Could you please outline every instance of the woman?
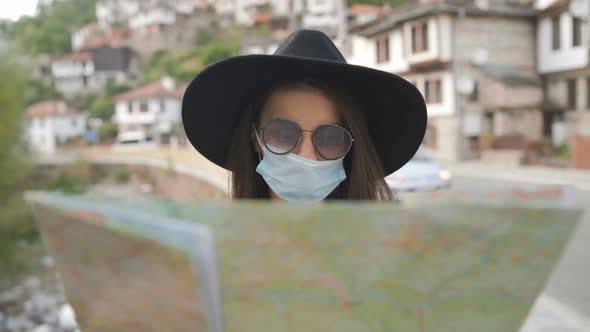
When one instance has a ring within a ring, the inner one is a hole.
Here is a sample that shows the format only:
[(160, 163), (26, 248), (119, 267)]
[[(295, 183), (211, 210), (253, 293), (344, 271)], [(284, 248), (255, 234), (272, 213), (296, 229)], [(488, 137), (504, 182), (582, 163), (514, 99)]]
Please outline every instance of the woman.
[(203, 156), (232, 172), (232, 197), (236, 199), (270, 198), (291, 201), (317, 201), (325, 199), (388, 200), (393, 196), (384, 180), (385, 176), (394, 172), (412, 158), (422, 141), (426, 127), (426, 108), (422, 96), (413, 85), (396, 75), (360, 66), (349, 65), (330, 39), (322, 32), (310, 30), (299, 30), (288, 37), (273, 55), (252, 55), (232, 57), (211, 65), (198, 74), (188, 87), (183, 100), (182, 112), (183, 122), (188, 139)]

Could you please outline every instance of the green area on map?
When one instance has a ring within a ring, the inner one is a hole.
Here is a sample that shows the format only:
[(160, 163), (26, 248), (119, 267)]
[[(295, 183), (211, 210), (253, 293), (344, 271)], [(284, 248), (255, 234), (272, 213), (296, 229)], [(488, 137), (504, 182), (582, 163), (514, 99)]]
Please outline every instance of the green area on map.
[(141, 331), (148, 332), (171, 331), (187, 332), (206, 331), (206, 318), (200, 301), (201, 295), (190, 259), (182, 252), (154, 241), (142, 238), (130, 233), (106, 227), (106, 220), (100, 215), (79, 210), (64, 211), (38, 206), (36, 215), (44, 217), (39, 224), (45, 242), (51, 252), (55, 256), (67, 299), (74, 309), (81, 330), (85, 332), (118, 332)]
[[(241, 203), (152, 204), (138, 209), (139, 205), (113, 204), (108, 206), (128, 206), (146, 212), (141, 219), (163, 213), (190, 222), (208, 226), (214, 234), (224, 330), (241, 332), (314, 331), (361, 332), (366, 331), (442, 332), (471, 331), (518, 331), (534, 301), (543, 288), (580, 216), (580, 212), (572, 209), (441, 204), (406, 207), (387, 204), (343, 204), (295, 205), (245, 202)], [(124, 317), (138, 317), (162, 323), (154, 331), (182, 331), (196, 325), (195, 331), (206, 331), (204, 286), (190, 275), (195, 271), (201, 276), (208, 273), (211, 266), (197, 266), (194, 270), (187, 258), (167, 245), (143, 239), (134, 233), (133, 228), (106, 227), (99, 217), (82, 213), (74, 206), (67, 219), (45, 219), (43, 234), (52, 234), (51, 227), (58, 226), (68, 230), (51, 238), (52, 248), (68, 266), (60, 269), (73, 272), (66, 276), (66, 285), (76, 297), (74, 309), (88, 308), (80, 324), (87, 327), (92, 318), (95, 326), (121, 326), (135, 322)], [(75, 278), (84, 269), (82, 282)], [(77, 225), (76, 221), (85, 220), (86, 226)], [(106, 297), (105, 290), (116, 291)]]
[(307, 209), (280, 207), (219, 209), (217, 218), (209, 218), (217, 236), (219, 252), (221, 282), (227, 331), (340, 331), (517, 331), (544, 284), (577, 220), (578, 213), (558, 210), (470, 207), (452, 207), (422, 208), (418, 211), (373, 206), (369, 207), (352, 205)]

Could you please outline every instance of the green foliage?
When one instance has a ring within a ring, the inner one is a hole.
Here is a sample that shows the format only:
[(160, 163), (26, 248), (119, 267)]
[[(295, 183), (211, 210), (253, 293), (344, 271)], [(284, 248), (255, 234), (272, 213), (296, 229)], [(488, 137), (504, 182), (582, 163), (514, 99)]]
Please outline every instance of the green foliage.
[(115, 139), (118, 133), (118, 128), (116, 124), (112, 122), (108, 121), (106, 121), (102, 123), (98, 130), (99, 141), (103, 141), (111, 139)]
[(129, 182), (131, 175), (127, 167), (125, 166), (120, 166), (114, 171), (112, 175), (114, 180), (118, 183), (121, 184)]
[(30, 105), (42, 101), (52, 99), (60, 99), (62, 98), (61, 94), (57, 91), (53, 85), (46, 86), (41, 81), (30, 79), (25, 82), (24, 86), (23, 99), (25, 105)]
[(77, 163), (55, 166), (39, 166), (31, 177), (30, 185), (34, 190), (55, 191), (60, 191), (72, 194), (80, 194), (86, 191), (90, 186), (99, 182), (107, 176), (107, 172), (103, 169), (97, 166), (84, 161), (75, 162)]
[(108, 96), (112, 96), (129, 91), (132, 87), (125, 85), (117, 85), (113, 79), (109, 78), (106, 83), (105, 88), (105, 95)]
[(58, 1), (52, 1), (47, 4), (41, 2), (38, 6), (39, 15), (32, 17), (24, 17), (11, 25), (4, 23), (2, 28), (9, 38), (17, 42), (20, 48), (27, 53), (33, 55), (37, 55), (41, 53), (47, 53), (51, 55), (57, 55), (66, 53), (71, 51), (70, 39), (72, 30), (79, 27), (96, 20), (95, 13), (95, 6), (96, 0), (62, 0)]
[(36, 233), (29, 209), (21, 196), (26, 187), (31, 168), (27, 153), (22, 141), (23, 119), (23, 111), (24, 72), (8, 59), (0, 56), (0, 203), (0, 271), (11, 271), (20, 265), (17, 257), (19, 249), (17, 243), (22, 240), (35, 238)]
[(195, 36), (195, 42), (196, 46), (203, 46), (211, 42), (215, 39), (215, 36), (216, 32), (211, 28), (203, 28), (198, 30)]
[(238, 53), (236, 48), (225, 44), (217, 43), (211, 43), (204, 48), (201, 52), (201, 59), (202, 63), (206, 66), (213, 63), (235, 55)]
[(112, 99), (108, 97), (97, 97), (94, 101), (90, 107), (89, 110), (91, 117), (99, 118), (105, 121), (110, 121), (114, 113), (115, 105)]
[(198, 53), (195, 49), (191, 50), (181, 52), (161, 50), (154, 53), (145, 63), (142, 70), (142, 84), (148, 83), (159, 79), (163, 76), (170, 76), (181, 82), (189, 82), (202, 67), (198, 58)]
[(571, 156), (571, 152), (568, 144), (563, 144), (554, 148), (554, 153), (557, 157), (565, 159), (569, 159)]

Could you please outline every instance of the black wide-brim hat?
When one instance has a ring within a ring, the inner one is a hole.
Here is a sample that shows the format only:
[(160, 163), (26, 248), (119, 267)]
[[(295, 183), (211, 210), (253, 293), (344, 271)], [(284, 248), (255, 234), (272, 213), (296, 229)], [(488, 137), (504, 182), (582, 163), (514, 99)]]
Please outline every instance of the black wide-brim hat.
[(271, 88), (274, 82), (295, 74), (320, 80), (337, 87), (356, 100), (358, 105), (366, 120), (370, 136), (382, 163), (385, 174), (389, 175), (399, 169), (413, 157), (422, 142), (426, 130), (427, 120), (426, 106), (422, 96), (415, 86), (397, 75), (361, 66), (348, 64), (333, 42), (323, 32), (312, 30), (298, 30), (290, 35), (279, 47), (273, 55), (248, 55), (231, 57), (209, 65), (194, 78), (187, 88), (182, 101), (182, 119), (187, 137), (196, 150), (212, 162), (231, 171), (227, 166), (228, 154), (240, 115), (256, 95), (262, 90)]

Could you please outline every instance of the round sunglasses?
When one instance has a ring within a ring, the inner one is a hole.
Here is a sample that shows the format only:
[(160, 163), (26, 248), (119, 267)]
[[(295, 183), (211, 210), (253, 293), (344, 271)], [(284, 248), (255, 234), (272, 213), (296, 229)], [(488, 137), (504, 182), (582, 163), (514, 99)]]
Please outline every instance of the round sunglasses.
[(336, 124), (324, 124), (313, 130), (305, 130), (300, 128), (298, 124), (286, 119), (272, 119), (262, 127), (262, 142), (269, 151), (276, 154), (281, 155), (289, 153), (295, 149), (301, 140), (302, 132), (312, 132), (312, 143), (317, 154), (326, 160), (333, 160), (338, 159), (346, 155), (350, 150), (354, 140), (348, 130)]

